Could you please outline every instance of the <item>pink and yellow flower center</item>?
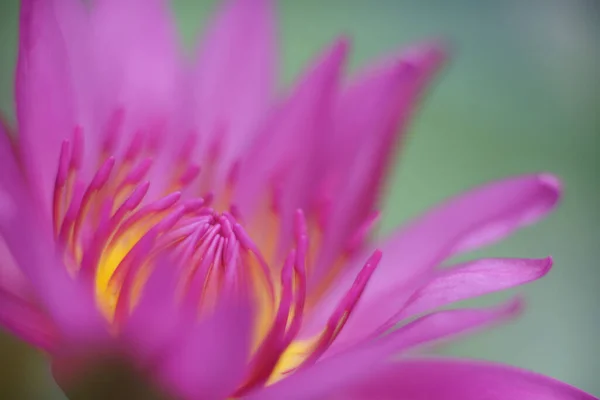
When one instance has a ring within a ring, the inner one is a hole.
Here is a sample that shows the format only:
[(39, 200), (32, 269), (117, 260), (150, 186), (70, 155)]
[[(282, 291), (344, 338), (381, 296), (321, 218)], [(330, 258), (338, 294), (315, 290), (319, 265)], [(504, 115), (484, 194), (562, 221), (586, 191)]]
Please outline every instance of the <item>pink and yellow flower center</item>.
[[(158, 145), (142, 133), (135, 135), (125, 149), (117, 152), (115, 138), (121, 116), (117, 113), (102, 150), (96, 171), (91, 175), (84, 167), (84, 147), (82, 130), (76, 128), (72, 140), (64, 140), (59, 157), (53, 201), (53, 220), (57, 244), (63, 252), (66, 266), (75, 279), (82, 279), (94, 291), (98, 308), (106, 318), (110, 330), (116, 334), (133, 309), (158, 257), (168, 252), (179, 272), (176, 299), (198, 308), (200, 319), (203, 310), (210, 309), (224, 292), (249, 291), (256, 303), (257, 315), (254, 325), (254, 344), (244, 385), (239, 386), (238, 395), (257, 386), (272, 383), (291, 371), (315, 363), (334, 341), (351, 313), (379, 260), (381, 254), (377, 251), (367, 263), (344, 299), (340, 303), (321, 333), (310, 339), (298, 340), (304, 317), (314, 302), (307, 290), (307, 272), (314, 257), (314, 250), (309, 249), (308, 236), (320, 236), (319, 228), (312, 225), (309, 230), (302, 211), (296, 213), (291, 248), (278, 267), (276, 250), (280, 217), (273, 207), (266, 206), (265, 217), (259, 221), (260, 241), (256, 244), (239, 221), (236, 208), (229, 205), (231, 186), (215, 201), (211, 194), (196, 198), (186, 194), (205, 189), (211, 177), (200, 178), (200, 189), (195, 185), (200, 169), (189, 161), (189, 154), (178, 158), (173, 167), (166, 182), (150, 182), (146, 180), (153, 166)], [(211, 204), (227, 205), (230, 211), (219, 212), (212, 208)]]

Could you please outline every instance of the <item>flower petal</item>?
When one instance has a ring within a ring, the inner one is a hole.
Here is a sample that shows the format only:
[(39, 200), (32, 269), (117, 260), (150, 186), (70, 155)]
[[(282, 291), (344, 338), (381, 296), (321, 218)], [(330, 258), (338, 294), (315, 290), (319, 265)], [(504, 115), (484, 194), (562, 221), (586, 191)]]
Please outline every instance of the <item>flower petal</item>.
[(521, 312), (523, 304), (520, 298), (515, 298), (499, 306), (476, 309), (460, 309), (439, 311), (419, 318), (398, 329), (382, 338), (383, 345), (389, 348), (390, 353), (397, 353), (408, 349), (435, 341), (443, 340), (494, 324), (513, 317)]
[(73, 103), (65, 44), (50, 1), (26, 0), (21, 2), (18, 59), (16, 73), (16, 109), (19, 128), (20, 148), (29, 179), (43, 199), (44, 205), (49, 213), (54, 180), (54, 175), (56, 171), (60, 146), (65, 134), (70, 134), (73, 128)]
[(124, 121), (121, 131), (126, 137), (118, 143), (124, 147), (130, 144), (126, 138), (132, 136), (140, 130), (151, 132), (169, 127), (178, 119), (175, 115), (184, 100), (182, 95), (183, 83), (182, 69), (175, 27), (171, 19), (167, 2), (163, 0), (96, 0), (91, 10), (91, 43), (94, 77), (95, 105), (98, 127), (104, 128), (116, 111), (124, 110)]
[(340, 354), (333, 356), (301, 370), (290, 372), (289, 376), (261, 390), (251, 393), (243, 398), (247, 400), (277, 400), (281, 399), (292, 400), (309, 400), (328, 399), (351, 384), (367, 383), (375, 379), (385, 366), (384, 361), (387, 355), (372, 346), (362, 346)]
[(417, 359), (400, 362), (395, 364), (366, 384), (358, 385), (351, 385), (335, 399), (355, 400), (380, 399), (378, 400), (405, 398), (413, 400), (424, 400), (428, 399), (445, 400), (461, 399), (468, 400), (495, 400), (518, 399), (553, 400), (595, 400), (595, 397), (571, 386), (548, 377), (524, 370), (487, 362), (439, 359)]
[(3, 238), (0, 236), (0, 291), (4, 291), (12, 295), (24, 299), (31, 297), (31, 288), (26, 278), (18, 267)]
[(272, 0), (226, 0), (223, 4), (201, 47), (198, 63), (194, 76), (194, 112), (195, 124), (201, 139), (202, 148), (209, 149), (218, 144), (220, 149), (216, 183), (224, 180), (243, 149), (249, 144), (272, 100), (276, 78), (276, 63), (274, 5)]
[(327, 224), (321, 257), (317, 263), (311, 278), (318, 282), (335, 260), (354, 233), (373, 211), (398, 141), (403, 137), (414, 107), (446, 57), (446, 51), (440, 43), (432, 42), (415, 46), (400, 54), (396, 60), (368, 73), (342, 93), (335, 112), (333, 133), (330, 138), (325, 137), (323, 141), (328, 150), (323, 153), (332, 169), (326, 173), (334, 181), (331, 216)]
[(372, 287), (373, 293), (392, 288), (399, 282), (431, 269), (449, 257), (472, 246), (476, 243), (481, 246), (503, 238), (519, 228), (530, 224), (545, 216), (557, 203), (559, 196), (559, 187), (557, 179), (548, 175), (529, 175), (500, 181), (481, 187), (449, 201), (445, 204), (413, 222), (385, 241), (381, 247), (384, 254), (383, 264), (373, 278)]
[(31, 284), (43, 307), (56, 323), (60, 332), (70, 338), (85, 339), (95, 338), (104, 334), (100, 317), (95, 307), (93, 299), (78, 282), (71, 279), (63, 263), (57, 259), (49, 221), (31, 193), (22, 174), (11, 145), (5, 133), (0, 131), (0, 236), (4, 238), (7, 246), (15, 261)]
[(247, 157), (242, 163), (236, 199), (244, 215), (252, 215), (254, 203), (264, 194), (265, 188), (270, 189), (274, 183), (280, 196), (277, 200), (279, 213), (283, 218), (281, 231), (285, 233), (281, 241), (283, 248), (288, 248), (285, 244), (291, 236), (293, 217), (297, 208), (306, 206), (310, 199), (310, 189), (320, 171), (320, 163), (305, 162), (309, 158), (316, 157), (321, 150), (319, 146), (321, 137), (326, 134), (329, 127), (335, 93), (347, 55), (349, 46), (347, 41), (342, 38), (337, 41), (320, 56), (315, 64), (303, 78), (287, 100), (277, 109), (275, 115), (255, 142)]
[[(396, 305), (403, 304), (414, 291), (433, 277), (434, 268), (449, 257), (477, 242), (481, 245), (500, 239), (518, 228), (532, 223), (547, 214), (557, 203), (559, 196), (559, 186), (556, 178), (548, 175), (528, 175), (500, 181), (481, 187), (456, 198), (426, 214), (391, 236), (380, 245), (383, 257), (378, 269), (373, 275), (362, 297), (342, 334), (350, 334), (356, 326), (354, 321), (361, 321), (358, 315), (365, 313), (372, 313), (372, 305), (375, 300), (387, 296), (395, 299)], [(334, 287), (315, 315), (311, 325), (322, 324), (331, 312), (330, 304), (343, 296), (358, 270), (357, 264), (350, 266)]]
[(0, 326), (1, 326), (16, 336), (37, 348), (50, 352), (53, 350), (56, 339), (51, 321), (40, 311), (20, 298), (0, 288)]
[(544, 259), (485, 259), (468, 262), (462, 265), (440, 271), (430, 280), (417, 290), (407, 299), (394, 293), (384, 293), (369, 300), (362, 312), (353, 315), (354, 319), (347, 332), (340, 334), (337, 343), (350, 342), (373, 335), (374, 332), (383, 332), (390, 329), (403, 319), (447, 305), (454, 302), (504, 290), (536, 280), (544, 276), (550, 269), (552, 265), (552, 258)]
[(135, 359), (142, 363), (162, 356), (162, 352), (166, 351), (169, 344), (177, 340), (180, 334), (179, 330), (185, 322), (176, 303), (174, 294), (177, 287), (177, 277), (178, 269), (168, 262), (161, 260), (157, 264), (141, 292), (140, 298), (126, 322), (121, 335)]
[(471, 298), (498, 291), (507, 289), (537, 280), (549, 272), (552, 265), (551, 257), (543, 259), (483, 259), (465, 263), (461, 265), (442, 270), (437, 277), (413, 294), (398, 317), (405, 318), (442, 306), (458, 301)]
[(237, 302), (218, 305), (213, 315), (205, 319), (201, 323), (186, 330), (175, 348), (170, 351), (160, 369), (166, 384), (175, 394), (184, 399), (223, 399), (233, 392), (241, 383), (249, 355), (253, 312), (248, 308), (249, 301), (244, 305)]

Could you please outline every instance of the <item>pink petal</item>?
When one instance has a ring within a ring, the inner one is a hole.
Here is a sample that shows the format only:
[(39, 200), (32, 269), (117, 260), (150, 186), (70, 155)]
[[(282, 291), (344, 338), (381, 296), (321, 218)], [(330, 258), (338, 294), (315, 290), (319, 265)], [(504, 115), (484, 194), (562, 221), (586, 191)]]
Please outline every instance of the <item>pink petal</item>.
[(128, 350), (133, 354), (134, 358), (143, 364), (147, 361), (161, 357), (170, 344), (178, 340), (181, 335), (180, 329), (185, 327), (185, 321), (176, 302), (175, 294), (178, 282), (178, 269), (173, 265), (162, 260), (156, 265), (155, 269), (144, 286), (138, 303), (127, 320), (122, 332), (122, 337), (126, 341)]
[[(502, 238), (518, 228), (532, 223), (544, 216), (556, 205), (559, 195), (559, 187), (556, 178), (546, 175), (530, 175), (505, 180), (486, 185), (457, 197), (419, 218), (387, 239), (379, 247), (383, 252), (383, 257), (378, 269), (373, 276), (354, 312), (354, 316), (345, 327), (344, 334), (351, 334), (355, 323), (362, 320), (357, 316), (364, 313), (372, 313), (371, 308), (372, 302), (385, 296), (393, 297), (396, 305), (403, 304), (417, 287), (431, 279), (435, 267), (449, 257), (466, 248), (478, 240), (478, 244), (483, 245)], [(350, 267), (333, 288), (321, 307), (316, 312), (311, 326), (324, 323), (332, 308), (330, 305), (343, 296), (357, 272), (360, 261)]]
[(253, 313), (247, 304), (231, 303), (218, 305), (213, 316), (204, 319), (197, 325), (186, 330), (182, 335), (175, 348), (171, 350), (160, 366), (160, 371), (167, 387), (183, 399), (211, 399), (218, 400), (226, 398), (241, 384), (244, 377), (245, 367), (249, 356)]
[[(96, 0), (91, 10), (91, 53), (94, 77), (93, 89), (95, 97), (94, 107), (97, 129), (104, 129), (116, 111), (124, 110), (124, 124), (121, 131), (122, 135), (119, 145), (123, 148), (129, 145), (129, 139), (141, 129), (147, 133), (173, 127), (178, 118), (176, 114), (183, 104), (182, 90), (184, 85), (181, 62), (175, 27), (170, 17), (168, 2), (161, 0)], [(161, 134), (161, 138), (169, 136), (162, 132), (156, 132)], [(99, 131), (98, 137), (106, 131)]]
[(461, 360), (427, 359), (402, 361), (392, 366), (366, 384), (352, 386), (330, 399), (359, 400), (375, 399), (382, 400), (408, 399), (415, 400), (452, 400), (456, 399), (473, 400), (495, 400), (520, 399), (543, 400), (595, 400), (595, 397), (559, 381), (531, 372), (507, 366), (484, 362)]
[(379, 349), (369, 345), (355, 348), (349, 351), (328, 358), (302, 370), (289, 372), (289, 376), (274, 384), (243, 397), (247, 400), (308, 400), (329, 399), (336, 393), (340, 392), (352, 384), (368, 383), (375, 379), (385, 366), (384, 361), (387, 355)]
[(332, 45), (303, 78), (288, 100), (280, 106), (270, 123), (258, 138), (244, 163), (240, 176), (237, 200), (245, 215), (251, 215), (253, 202), (260, 196), (264, 196), (264, 188), (271, 188), (274, 179), (282, 195), (278, 200), (281, 208), (277, 211), (287, 218), (282, 229), (286, 235), (290, 235), (292, 220), (296, 208), (306, 206), (310, 198), (310, 190), (321, 169), (319, 163), (305, 162), (309, 159), (314, 160), (322, 149), (319, 145), (321, 138), (325, 135), (330, 127), (330, 120), (334, 97), (349, 47), (346, 39), (340, 39)]
[[(409, 323), (378, 339), (383, 334), (393, 328), (393, 324), (387, 325), (385, 330), (381, 329), (374, 332), (365, 333), (360, 339), (364, 341), (373, 340), (377, 341), (377, 346), (386, 348), (385, 354), (396, 354), (418, 346), (455, 337), (457, 335), (462, 335), (514, 317), (520, 313), (523, 307), (523, 302), (519, 297), (498, 306), (476, 309), (457, 309), (440, 311), (423, 316)], [(330, 348), (324, 357), (336, 354), (357, 344), (356, 337), (353, 342), (340, 337)]]
[(276, 63), (274, 5), (272, 0), (227, 0), (222, 2), (221, 8), (207, 34), (200, 51), (199, 60), (194, 76), (194, 117), (201, 139), (201, 148), (208, 150), (218, 141), (220, 145), (219, 163), (216, 182), (224, 180), (229, 170), (256, 133), (259, 122), (266, 112), (272, 100), (276, 78)]
[(56, 323), (61, 333), (70, 338), (82, 338), (89, 339), (103, 336), (102, 323), (95, 307), (93, 298), (82, 286), (68, 275), (66, 268), (57, 258), (49, 222), (45, 214), (32, 196), (13, 153), (12, 147), (5, 133), (0, 131), (0, 236), (4, 238), (7, 246), (15, 261), (31, 284), (43, 307)]
[(65, 44), (50, 1), (25, 0), (21, 2), (19, 48), (16, 75), (16, 107), (22, 155), (29, 179), (43, 199), (44, 205), (49, 213), (52, 192), (61, 142), (65, 134), (70, 134), (73, 128), (73, 103)]
[(485, 259), (468, 262), (461, 265), (442, 270), (437, 277), (413, 294), (398, 317), (404, 318), (461, 300), (472, 298), (521, 285), (534, 281), (546, 275), (552, 266), (552, 258), (543, 259)]
[(429, 342), (443, 340), (494, 324), (513, 317), (521, 312), (523, 305), (521, 299), (517, 298), (499, 306), (477, 309), (465, 309), (445, 310), (426, 315), (398, 329), (381, 339), (384, 346), (388, 347), (390, 353), (397, 353), (413, 347), (429, 343)]
[(340, 334), (337, 342), (341, 344), (345, 341), (352, 342), (372, 335), (374, 331), (380, 332), (388, 330), (404, 319), (461, 300), (472, 298), (521, 285), (541, 278), (549, 271), (552, 265), (552, 258), (544, 259), (485, 259), (468, 262), (460, 266), (443, 270), (417, 290), (407, 299), (403, 296), (399, 296), (395, 293), (385, 293), (370, 299), (368, 304), (365, 304), (364, 311), (353, 315), (352, 328)]
[(0, 326), (19, 338), (40, 349), (51, 352), (56, 342), (56, 338), (54, 334), (54, 329), (50, 320), (41, 312), (32, 305), (26, 302), (22, 299), (0, 288)]
[(331, 189), (334, 193), (331, 219), (328, 224), (321, 255), (312, 278), (318, 282), (347, 242), (374, 209), (390, 162), (397, 147), (397, 143), (403, 136), (414, 107), (446, 57), (445, 50), (441, 44), (433, 42), (416, 46), (399, 55), (395, 61), (366, 74), (357, 82), (343, 92), (336, 108), (333, 133), (330, 138), (324, 137), (324, 145), (330, 149), (323, 153), (332, 169), (329, 173), (336, 179), (337, 186)]
[(0, 237), (0, 291), (4, 291), (22, 299), (28, 299), (31, 295), (31, 288), (29, 283), (26, 278), (18, 267), (7, 246), (3, 238)]

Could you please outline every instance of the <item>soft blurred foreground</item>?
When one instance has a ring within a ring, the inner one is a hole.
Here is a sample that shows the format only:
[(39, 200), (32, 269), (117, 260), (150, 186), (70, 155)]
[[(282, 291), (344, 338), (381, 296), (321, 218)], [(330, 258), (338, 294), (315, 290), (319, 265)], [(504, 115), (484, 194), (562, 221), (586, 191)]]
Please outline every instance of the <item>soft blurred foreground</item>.
[[(450, 355), (500, 361), (536, 371), (563, 380), (599, 397), (600, 346), (596, 343), (600, 333), (600, 249), (597, 242), (600, 235), (600, 120), (597, 113), (600, 103), (600, 3), (593, 0), (470, 1), (332, 0), (325, 2), (283, 0), (281, 6), (282, 62), (283, 82), (291, 82), (305, 63), (324, 45), (341, 32), (353, 38), (355, 66), (418, 39), (439, 36), (451, 41), (455, 57), (425, 101), (412, 126), (411, 136), (393, 174), (385, 206), (382, 229), (384, 233), (442, 199), (485, 181), (525, 172), (549, 171), (562, 177), (566, 189), (563, 204), (551, 218), (521, 232), (501, 244), (479, 252), (494, 256), (539, 257), (553, 255), (555, 268), (546, 278), (522, 290), (529, 305), (526, 314), (518, 321), (435, 350)], [(6, 335), (0, 336), (0, 399), (60, 399), (41, 356)], [(0, 5), (0, 51), (3, 57), (0, 72), (0, 107), (12, 116), (12, 75), (16, 49), (18, 1), (8, 0)], [(186, 43), (192, 43), (196, 30), (207, 18), (214, 1), (175, 0), (174, 4)], [(475, 302), (483, 305), (501, 298), (492, 296)]]

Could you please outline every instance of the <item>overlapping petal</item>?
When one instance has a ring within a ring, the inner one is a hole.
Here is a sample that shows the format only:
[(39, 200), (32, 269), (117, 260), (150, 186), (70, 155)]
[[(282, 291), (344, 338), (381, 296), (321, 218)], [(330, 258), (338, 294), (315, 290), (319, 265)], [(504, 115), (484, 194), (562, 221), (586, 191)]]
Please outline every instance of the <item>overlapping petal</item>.
[[(446, 57), (445, 47), (437, 42), (420, 43), (367, 73), (345, 90), (341, 83), (350, 44), (340, 38), (315, 61), (289, 95), (276, 101), (274, 0), (226, 0), (206, 36), (192, 69), (185, 71), (166, 0), (95, 0), (88, 6), (77, 0), (23, 0), (16, 88), (19, 146), (0, 130), (0, 323), (10, 331), (54, 355), (57, 376), (104, 353), (145, 372), (172, 395), (185, 399), (301, 399), (490, 398), (593, 399), (588, 395), (538, 375), (489, 364), (401, 358), (395, 365), (391, 359), (417, 347), (478, 329), (514, 316), (522, 307), (519, 299), (492, 308), (434, 311), (450, 303), (528, 283), (549, 271), (552, 259), (483, 259), (440, 270), (449, 258), (496, 241), (548, 214), (558, 201), (561, 186), (554, 176), (539, 174), (510, 178), (467, 192), (430, 211), (383, 241), (372, 257), (365, 223), (370, 223), (393, 152), (404, 135), (412, 110)], [(247, 222), (251, 233), (260, 235), (258, 247), (244, 230)], [(198, 185), (194, 181), (201, 168), (205, 169)], [(388, 332), (399, 321), (401, 328)]]
[(200, 150), (199, 154), (205, 161), (209, 151), (219, 151), (215, 175), (215, 186), (227, 179), (233, 165), (242, 155), (242, 151), (249, 146), (274, 99), (275, 84), (277, 85), (274, 0), (227, 0), (222, 2), (221, 8), (204, 36), (193, 75), (193, 102), (194, 108), (192, 117), (199, 139), (197, 144)]
[(54, 11), (53, 2), (40, 0), (25, 0), (21, 2), (18, 58), (16, 72), (15, 92), (17, 117), (19, 128), (19, 143), (28, 178), (43, 200), (43, 205), (49, 213), (57, 157), (64, 134), (72, 131), (74, 124), (74, 103), (66, 45)]
[[(434, 277), (435, 268), (452, 255), (468, 248), (476, 241), (482, 245), (501, 238), (518, 228), (531, 223), (544, 216), (556, 205), (560, 193), (557, 179), (547, 175), (531, 175), (507, 179), (484, 186), (457, 197), (417, 219), (387, 239), (380, 245), (384, 255), (379, 268), (373, 277), (350, 323), (356, 327), (365, 326), (376, 328), (401, 308), (413, 291)], [(323, 303), (323, 307), (316, 311), (312, 324), (317, 324), (321, 316), (329, 314), (330, 301), (342, 296), (344, 289), (348, 287), (353, 272), (358, 269), (356, 264), (348, 269), (348, 275), (340, 280)], [(381, 312), (373, 313), (381, 307), (380, 301), (394, 299), (393, 303), (384, 303)], [(361, 313), (366, 320), (360, 318)], [(355, 329), (347, 329), (351, 332)]]
[(0, 236), (5, 238), (6, 244), (15, 261), (30, 282), (45, 310), (54, 320), (62, 334), (72, 338), (101, 335), (100, 320), (91, 295), (79, 283), (72, 280), (62, 262), (58, 259), (50, 231), (48, 216), (43, 214), (36, 197), (26, 185), (27, 181), (13, 152), (13, 148), (5, 132), (0, 132), (0, 159), (2, 164), (0, 170)]
[(541, 400), (593, 400), (595, 397), (559, 381), (530, 372), (511, 367), (485, 362), (438, 359), (417, 359), (400, 362), (393, 365), (366, 384), (350, 385), (346, 390), (328, 398), (355, 400), (371, 399), (388, 400), (403, 398), (418, 400), (432, 399), (441, 400), (451, 399), (480, 400), (530, 399)]

